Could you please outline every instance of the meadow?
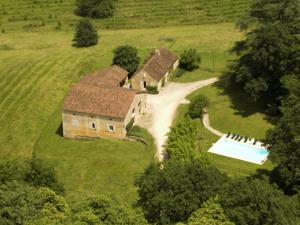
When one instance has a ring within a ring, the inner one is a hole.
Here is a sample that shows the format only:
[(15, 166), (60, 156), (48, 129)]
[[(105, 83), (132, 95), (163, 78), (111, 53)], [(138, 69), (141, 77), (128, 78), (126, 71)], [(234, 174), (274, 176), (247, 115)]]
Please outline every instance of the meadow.
[[(120, 45), (129, 44), (138, 48), (141, 58), (144, 59), (153, 47), (166, 47), (178, 54), (187, 48), (194, 47), (203, 55), (203, 62), (201, 68), (195, 72), (177, 79), (184, 81), (203, 79), (220, 75), (225, 68), (226, 61), (232, 58), (228, 51), (235, 41), (241, 39), (243, 34), (238, 31), (232, 23), (192, 26), (180, 26), (143, 29), (99, 30), (100, 41), (97, 46), (84, 49), (76, 49), (71, 46), (73, 35), (73, 31), (14, 31), (0, 34), (0, 106), (1, 110), (0, 121), (1, 125), (0, 134), (0, 160), (11, 158), (30, 159), (32, 155), (43, 159), (55, 167), (59, 178), (66, 188), (66, 194), (70, 199), (78, 193), (84, 194), (101, 192), (110, 193), (118, 198), (132, 202), (137, 198), (133, 181), (154, 159), (154, 150), (151, 146), (145, 146), (140, 143), (132, 143), (108, 140), (99, 140), (86, 142), (67, 140), (61, 137), (59, 132), (60, 122), (60, 111), (62, 103), (72, 84), (76, 83), (82, 76), (93, 71), (107, 67), (112, 63), (113, 49)], [(216, 58), (216, 71), (212, 73), (212, 50)], [(147, 134), (143, 133), (144, 137), (149, 138)]]
[[(156, 0), (117, 0), (115, 16), (112, 18), (96, 21), (99, 28), (135, 28), (156, 27), (180, 25), (188, 25), (211, 24), (229, 22), (235, 21), (243, 15), (249, 10), (252, 0), (170, 0), (166, 1)], [(13, 1), (7, 0), (2, 0), (0, 6), (0, 28), (7, 30), (14, 30), (18, 29), (28, 30), (46, 28), (47, 29), (56, 27), (58, 23), (62, 24), (64, 29), (72, 29), (78, 18), (73, 13), (75, 6), (75, 0), (17, 0)]]

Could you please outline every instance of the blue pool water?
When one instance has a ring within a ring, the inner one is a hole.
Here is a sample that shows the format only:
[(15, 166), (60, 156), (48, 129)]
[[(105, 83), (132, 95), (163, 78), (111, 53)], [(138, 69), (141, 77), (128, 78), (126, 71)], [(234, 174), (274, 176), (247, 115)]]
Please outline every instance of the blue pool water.
[(249, 162), (259, 164), (263, 164), (264, 161), (266, 161), (269, 154), (268, 150), (265, 148), (244, 143), (245, 142), (239, 142), (229, 139), (225, 139), (227, 138), (223, 137), (209, 149), (209, 152), (229, 157)]

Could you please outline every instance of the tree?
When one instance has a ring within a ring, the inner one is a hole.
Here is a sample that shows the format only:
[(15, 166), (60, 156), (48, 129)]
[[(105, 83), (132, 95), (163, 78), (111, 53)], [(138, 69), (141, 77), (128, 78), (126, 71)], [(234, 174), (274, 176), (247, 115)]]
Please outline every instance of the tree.
[(201, 158), (202, 156), (198, 150), (197, 151), (196, 141), (199, 131), (197, 122), (192, 120), (188, 117), (187, 117), (170, 129), (172, 130), (169, 132), (168, 139), (166, 147), (166, 150), (171, 160), (188, 161), (186, 162), (193, 160), (197, 158)]
[(38, 159), (32, 159), (31, 161), (27, 161), (13, 160), (5, 162), (0, 164), (0, 184), (6, 184), (4, 183), (15, 181), (28, 184), (35, 187), (47, 187), (53, 190), (59, 194), (64, 194), (64, 189), (62, 185), (58, 180), (55, 171), (52, 167), (48, 166), (47, 163)]
[(283, 81), (284, 85), (290, 93), (288, 97), (283, 100), (281, 110), (282, 116), (276, 125), (274, 129), (269, 130), (267, 134), (267, 141), (271, 144), (270, 155), (271, 160), (279, 165), (271, 172), (272, 180), (276, 182), (287, 194), (293, 194), (300, 193), (300, 93), (299, 89), (300, 85), (300, 79), (296, 76), (287, 76)]
[(270, 184), (266, 177), (260, 179), (256, 178), (249, 178), (236, 181), (231, 184), (221, 199), (221, 204), (226, 214), (231, 221), (238, 225), (249, 225), (247, 224), (256, 225), (293, 225), (297, 224), (299, 218), (298, 207), (296, 199), (285, 196), (283, 192), (274, 185)]
[(230, 222), (225, 214), (223, 209), (219, 201), (220, 201), (218, 196), (214, 196), (216, 197), (212, 197), (204, 203), (203, 204), (200, 209), (192, 213), (188, 220), (188, 225), (235, 225), (231, 222)]
[(112, 17), (114, 13), (115, 9), (115, 0), (77, 0), (76, 3), (76, 8), (74, 12), (76, 15), (84, 17), (99, 18), (97, 19)]
[(96, 30), (95, 29), (92, 24), (88, 19), (81, 19), (77, 25), (74, 39), (73, 40), (73, 46), (77, 47), (77, 48), (93, 46), (93, 45), (97, 45), (99, 37)]
[(172, 160), (165, 163), (162, 170), (161, 165), (153, 164), (147, 168), (143, 175), (137, 180), (139, 198), (138, 203), (142, 208), (146, 217), (150, 223), (164, 224), (168, 224), (181, 221), (186, 221), (192, 212), (200, 208), (201, 205), (211, 197), (221, 193), (226, 186), (228, 179), (224, 174), (222, 174), (215, 168), (206, 164), (203, 164), (196, 160), (192, 162), (186, 163)]
[(64, 194), (64, 189), (63, 185), (59, 182), (55, 171), (53, 167), (47, 166), (46, 162), (42, 161), (38, 159), (33, 159), (30, 164), (31, 166), (31, 170), (26, 173), (24, 179), (25, 181), (33, 186), (38, 187), (47, 187), (59, 194)]
[(123, 45), (125, 46), (120, 46), (115, 49), (114, 52), (113, 64), (117, 65), (128, 71), (130, 76), (134, 74), (138, 68), (140, 62), (140, 58), (138, 55), (138, 50), (134, 47), (127, 45)]
[(207, 97), (203, 95), (198, 95), (197, 98), (192, 101), (189, 107), (189, 111), (188, 112), (189, 116), (193, 119), (200, 118), (202, 118), (203, 112), (204, 114), (204, 109), (209, 105), (209, 101)]
[(77, 203), (73, 210), (74, 213), (73, 220), (81, 224), (92, 224), (99, 225), (97, 224), (118, 225), (143, 225), (147, 224), (146, 220), (142, 217), (138, 213), (129, 211), (128, 209), (118, 202), (106, 196), (100, 196), (90, 197), (82, 200)]
[(47, 188), (39, 188), (33, 187), (27, 184), (15, 181), (13, 182), (9, 182), (5, 184), (0, 185), (0, 223), (8, 225), (19, 224), (37, 225), (40, 224), (55, 224), (59, 225), (68, 224), (71, 220), (71, 212), (69, 207), (64, 198), (57, 195), (51, 190)]
[(195, 69), (199, 68), (199, 66), (201, 62), (201, 57), (199, 53), (198, 53), (196, 49), (195, 49), (189, 48), (191, 49), (186, 50), (181, 54), (180, 59), (180, 68), (188, 71), (192, 71)]
[[(282, 96), (286, 95), (286, 90), (282, 85), (281, 80), (284, 76), (300, 72), (300, 40), (297, 36), (300, 30), (300, 24), (297, 20), (300, 15), (299, 0), (256, 0), (250, 12), (250, 17), (245, 20), (240, 24), (243, 29), (252, 29), (246, 35), (246, 39), (238, 42), (232, 50), (239, 58), (230, 66), (228, 74), (231, 78), (233, 84), (238, 84), (250, 96), (252, 100), (263, 100), (266, 106), (270, 106), (277, 111), (280, 104), (280, 100)], [(250, 24), (255, 24), (254, 29)]]

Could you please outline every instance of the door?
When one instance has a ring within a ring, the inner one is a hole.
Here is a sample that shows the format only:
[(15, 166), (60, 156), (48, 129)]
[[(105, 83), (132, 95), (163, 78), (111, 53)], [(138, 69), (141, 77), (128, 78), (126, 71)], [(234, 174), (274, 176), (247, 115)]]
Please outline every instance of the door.
[(140, 88), (141, 90), (145, 90), (147, 86), (147, 85), (146, 81), (140, 81)]

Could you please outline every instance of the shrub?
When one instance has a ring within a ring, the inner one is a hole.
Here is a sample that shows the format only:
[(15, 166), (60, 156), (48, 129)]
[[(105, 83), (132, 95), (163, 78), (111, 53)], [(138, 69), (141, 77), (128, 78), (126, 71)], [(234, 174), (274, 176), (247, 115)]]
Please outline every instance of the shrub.
[(147, 88), (146, 88), (149, 94), (158, 94), (159, 93), (158, 90), (157, 86), (147, 86)]
[(113, 64), (117, 65), (128, 71), (130, 76), (134, 74), (138, 68), (140, 61), (140, 59), (138, 55), (138, 51), (135, 47), (127, 45), (123, 45), (125, 46), (120, 46), (115, 49), (114, 52)]
[(175, 73), (175, 77), (181, 77), (186, 71), (183, 69), (180, 68), (176, 70)]
[(203, 95), (199, 95), (195, 100), (193, 100), (189, 107), (188, 114), (192, 119), (198, 118), (202, 118), (204, 112), (204, 108), (208, 106), (209, 105), (209, 101), (207, 97)]
[(191, 49), (193, 48), (186, 50), (181, 54), (180, 59), (180, 68), (188, 71), (192, 71), (195, 69), (199, 68), (199, 66), (201, 62), (201, 57), (199, 53), (198, 53), (196, 49)]
[(99, 37), (91, 22), (87, 19), (84, 19), (80, 20), (76, 28), (76, 31), (75, 36), (73, 40), (73, 46), (80, 48), (81, 47), (87, 47), (92, 46), (97, 44), (98, 42)]

